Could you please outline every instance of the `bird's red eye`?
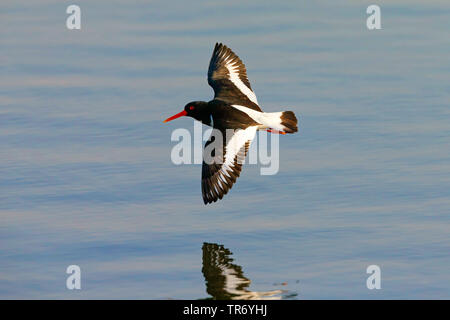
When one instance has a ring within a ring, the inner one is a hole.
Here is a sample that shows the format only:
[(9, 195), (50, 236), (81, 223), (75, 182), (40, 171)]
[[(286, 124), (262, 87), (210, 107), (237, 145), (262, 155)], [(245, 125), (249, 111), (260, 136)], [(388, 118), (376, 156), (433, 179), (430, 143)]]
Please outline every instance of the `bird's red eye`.
[(194, 106), (190, 106), (189, 109), (190, 110), (194, 110)]

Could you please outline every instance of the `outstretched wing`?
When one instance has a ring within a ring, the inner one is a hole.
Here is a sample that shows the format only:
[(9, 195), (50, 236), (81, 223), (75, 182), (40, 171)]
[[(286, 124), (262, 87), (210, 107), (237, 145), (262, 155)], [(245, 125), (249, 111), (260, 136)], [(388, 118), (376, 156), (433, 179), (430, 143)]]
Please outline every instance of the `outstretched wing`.
[[(214, 130), (209, 140), (206, 142), (204, 150), (204, 158), (202, 168), (202, 190), (203, 200), (205, 204), (214, 202), (223, 197), (232, 187), (236, 180), (239, 176), (250, 145), (257, 131), (258, 126), (252, 126), (245, 129), (239, 129), (228, 135), (224, 132), (218, 131), (216, 136)], [(213, 145), (217, 136), (220, 136), (216, 139), (221, 139), (222, 143), (216, 143)]]
[(237, 104), (242, 105), (257, 111), (262, 111), (258, 104), (256, 96), (252, 90), (247, 75), (245, 65), (241, 60), (231, 49), (220, 43), (216, 43), (210, 62), (208, 72), (208, 83), (214, 90), (215, 94), (215, 98), (226, 102), (230, 104)]

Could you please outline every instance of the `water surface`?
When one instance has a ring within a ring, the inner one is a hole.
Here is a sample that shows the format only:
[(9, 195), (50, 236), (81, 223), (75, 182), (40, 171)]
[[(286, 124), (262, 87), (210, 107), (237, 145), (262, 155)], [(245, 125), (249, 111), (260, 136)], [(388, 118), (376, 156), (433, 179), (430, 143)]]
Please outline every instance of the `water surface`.
[[(82, 14), (82, 31), (68, 31), (65, 26), (67, 2), (45, 0), (37, 2), (1, 1), (0, 58), (0, 297), (4, 299), (30, 298), (67, 299), (194, 299), (230, 297), (222, 278), (215, 273), (217, 291), (212, 290), (209, 276), (216, 265), (205, 275), (205, 243), (224, 254), (225, 263), (241, 282), (240, 294), (274, 292), (277, 298), (294, 299), (450, 298), (450, 215), (450, 83), (449, 4), (445, 1), (379, 1), (382, 11), (382, 30), (368, 31), (365, 24), (368, 2), (329, 1), (273, 2), (266, 1), (186, 2), (180, 1), (78, 1)], [(230, 46), (245, 62), (252, 86), (264, 111), (294, 110), (301, 118), (301, 133), (280, 137), (280, 172), (273, 176), (261, 176), (258, 165), (247, 165), (230, 193), (220, 202), (204, 207), (201, 197), (199, 165), (176, 166), (170, 161), (171, 133), (175, 128), (193, 129), (192, 119), (182, 119), (163, 125), (162, 120), (180, 110), (187, 101), (212, 99), (212, 90), (206, 83), (206, 72), (213, 47), (217, 40)], [(78, 264), (82, 271), (82, 290), (66, 290), (66, 266)], [(366, 289), (366, 266), (377, 264), (382, 270), (382, 290)]]

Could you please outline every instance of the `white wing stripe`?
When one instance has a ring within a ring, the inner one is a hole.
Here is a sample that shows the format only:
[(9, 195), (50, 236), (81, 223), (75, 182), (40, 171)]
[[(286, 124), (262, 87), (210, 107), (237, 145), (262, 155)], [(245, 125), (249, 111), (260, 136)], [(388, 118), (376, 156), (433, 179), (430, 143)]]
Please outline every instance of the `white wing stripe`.
[(226, 60), (226, 65), (225, 65), (229, 72), (230, 77), (230, 81), (244, 94), (248, 97), (248, 99), (258, 105), (257, 99), (256, 96), (253, 91), (248, 88), (241, 80), (239, 77), (239, 73), (238, 72), (239, 68), (234, 61), (234, 63), (230, 62), (232, 61)]
[(226, 152), (224, 162), (221, 169), (222, 170), (226, 168), (230, 170), (234, 163), (234, 160), (236, 156), (247, 141), (251, 141), (255, 135), (257, 130), (257, 126), (252, 126), (242, 130), (237, 130), (231, 138), (228, 143), (226, 147)]
[(227, 171), (225, 169), (224, 171), (222, 167), (221, 169), (219, 170), (227, 176), (227, 177), (231, 178), (231, 177)]
[(219, 174), (220, 179), (225, 183), (226, 186), (227, 182), (223, 175), (224, 174)]

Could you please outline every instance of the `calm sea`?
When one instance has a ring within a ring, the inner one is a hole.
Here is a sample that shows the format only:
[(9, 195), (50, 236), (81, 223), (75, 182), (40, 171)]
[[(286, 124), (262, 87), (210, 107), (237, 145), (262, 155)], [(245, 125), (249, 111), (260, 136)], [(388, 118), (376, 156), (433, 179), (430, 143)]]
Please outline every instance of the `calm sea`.
[[(448, 1), (380, 1), (382, 29), (369, 31), (366, 26), (368, 2), (332, 1), (193, 1), (75, 1), (81, 7), (81, 30), (66, 29), (66, 9), (71, 1), (6, 1), (0, 3), (0, 290), (0, 299), (96, 299), (181, 299), (269, 297), (287, 299), (337, 299), (450, 298), (450, 30)], [(249, 78), (264, 111), (294, 110), (301, 120), (300, 134), (280, 136), (280, 169), (277, 175), (260, 175), (259, 165), (247, 165), (230, 193), (220, 202), (206, 206), (202, 202), (200, 185), (201, 165), (174, 165), (171, 161), (171, 132), (178, 127), (193, 130), (193, 120), (186, 118), (163, 124), (162, 120), (182, 110), (187, 101), (212, 99), (213, 93), (205, 78), (214, 42), (223, 42), (234, 50), (246, 64)], [(81, 269), (81, 290), (66, 289), (67, 266), (78, 265)], [(381, 270), (381, 290), (369, 290), (366, 285), (368, 265), (378, 265)], [(227, 269), (228, 279), (220, 274)]]

